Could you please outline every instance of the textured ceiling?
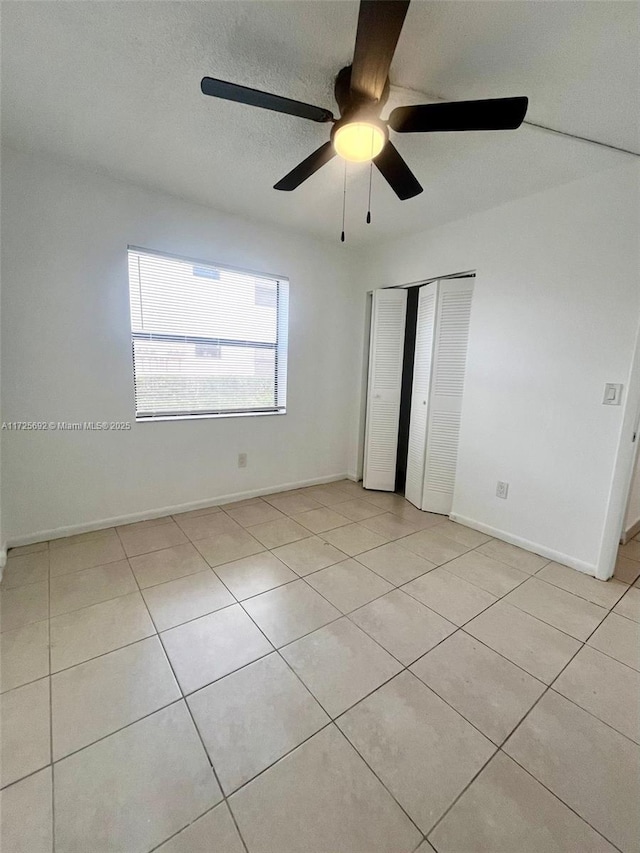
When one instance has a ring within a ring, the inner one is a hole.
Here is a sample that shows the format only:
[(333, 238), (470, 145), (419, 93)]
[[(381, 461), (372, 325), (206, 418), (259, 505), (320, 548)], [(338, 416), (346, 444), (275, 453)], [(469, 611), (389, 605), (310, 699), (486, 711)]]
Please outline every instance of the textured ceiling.
[[(357, 2), (316, 0), (191, 2), (85, 0), (46, 2), (6, 0), (2, 4), (2, 132), (8, 144), (94, 167), (125, 179), (255, 219), (264, 220), (334, 239), (340, 234), (344, 164), (336, 158), (294, 193), (278, 193), (271, 185), (328, 138), (329, 126), (204, 97), (198, 87), (202, 75), (215, 76), (334, 109), (333, 76), (351, 60), (358, 12)], [(602, 2), (414, 0), (409, 10), (391, 72), (393, 91), (388, 107), (442, 98), (457, 99), (529, 95), (528, 120), (640, 152), (637, 95), (640, 79), (638, 2)], [(380, 176), (374, 173), (372, 225), (365, 225), (368, 166), (348, 167), (347, 234), (351, 243), (427, 228), (626, 161), (626, 155), (524, 126), (519, 131), (477, 134), (395, 135), (396, 144), (426, 190), (414, 200), (399, 202)]]

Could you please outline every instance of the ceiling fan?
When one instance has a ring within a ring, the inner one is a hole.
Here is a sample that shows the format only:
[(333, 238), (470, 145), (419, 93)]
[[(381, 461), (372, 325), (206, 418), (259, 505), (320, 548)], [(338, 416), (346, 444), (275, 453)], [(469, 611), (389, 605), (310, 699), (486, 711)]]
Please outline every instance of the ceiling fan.
[(501, 130), (518, 128), (525, 117), (528, 101), (527, 97), (515, 97), (407, 106), (394, 109), (386, 122), (380, 119), (380, 113), (388, 98), (390, 87), (388, 73), (408, 8), (410, 0), (361, 0), (353, 60), (352, 64), (340, 70), (335, 81), (335, 97), (341, 116), (337, 120), (329, 110), (254, 89), (208, 77), (201, 79), (201, 90), (206, 95), (292, 115), (322, 123), (333, 123), (330, 139), (299, 164), (275, 185), (274, 189), (288, 191), (295, 189), (336, 155), (353, 162), (372, 161), (401, 200), (412, 198), (422, 192), (422, 187), (389, 138), (389, 128), (398, 133)]

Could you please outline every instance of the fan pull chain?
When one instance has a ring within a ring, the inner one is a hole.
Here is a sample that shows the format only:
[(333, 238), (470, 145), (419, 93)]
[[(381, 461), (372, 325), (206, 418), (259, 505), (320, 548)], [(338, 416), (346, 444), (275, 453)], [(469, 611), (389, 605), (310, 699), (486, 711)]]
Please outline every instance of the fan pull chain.
[(342, 224), (341, 242), (345, 243), (345, 221), (346, 199), (347, 172), (347, 163), (345, 159), (344, 166), (344, 172), (343, 195)]
[(371, 223), (371, 203), (372, 181), (372, 176), (373, 160), (370, 163), (369, 185), (368, 198), (368, 207), (366, 219), (366, 223), (369, 224)]

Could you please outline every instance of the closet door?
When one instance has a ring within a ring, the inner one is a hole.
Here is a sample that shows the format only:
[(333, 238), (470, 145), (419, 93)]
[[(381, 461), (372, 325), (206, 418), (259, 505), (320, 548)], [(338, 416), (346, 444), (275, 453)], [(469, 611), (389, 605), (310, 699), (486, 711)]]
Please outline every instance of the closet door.
[(438, 283), (433, 282), (420, 288), (418, 298), (415, 351), (411, 403), (405, 491), (405, 497), (418, 508), (422, 508), (424, 482), (427, 424), (433, 354), (436, 303)]
[(365, 488), (393, 492), (395, 488), (398, 435), (404, 346), (407, 294), (405, 290), (386, 289), (373, 292), (366, 422), (363, 484)]
[(439, 282), (435, 324), (435, 335), (431, 385), (428, 410), (424, 485), (421, 508), (430, 512), (447, 514), (451, 512), (456, 472), (461, 413), (465, 376), (473, 284), (473, 278), (444, 280)]

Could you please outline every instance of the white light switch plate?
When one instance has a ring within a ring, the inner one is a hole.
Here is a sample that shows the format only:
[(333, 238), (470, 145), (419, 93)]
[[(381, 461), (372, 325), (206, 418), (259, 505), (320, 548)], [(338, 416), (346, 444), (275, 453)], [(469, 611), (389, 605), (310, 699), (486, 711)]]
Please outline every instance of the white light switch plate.
[(606, 383), (603, 400), (603, 404), (608, 405), (619, 406), (621, 403), (623, 384)]

